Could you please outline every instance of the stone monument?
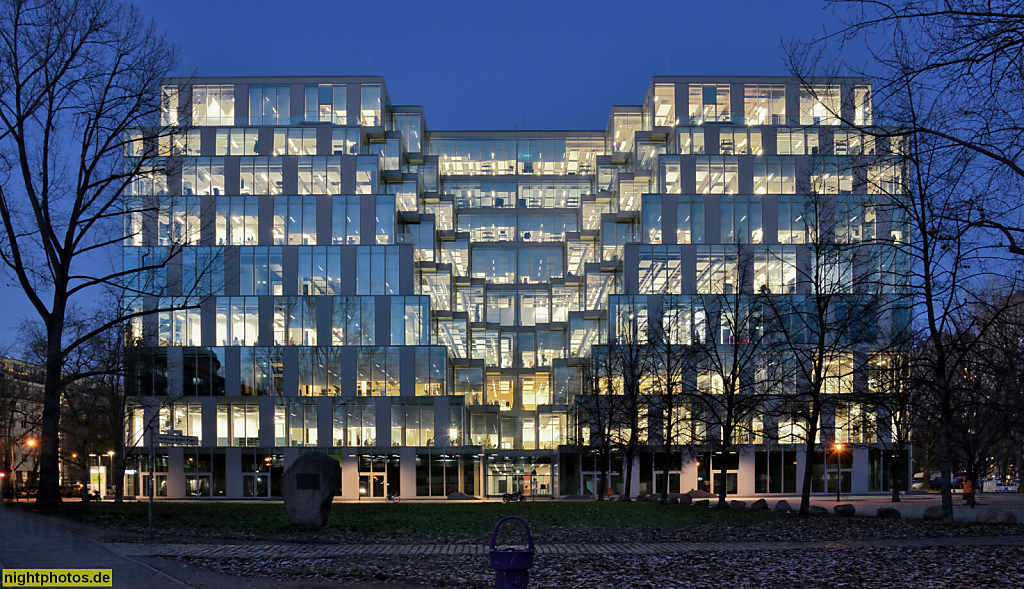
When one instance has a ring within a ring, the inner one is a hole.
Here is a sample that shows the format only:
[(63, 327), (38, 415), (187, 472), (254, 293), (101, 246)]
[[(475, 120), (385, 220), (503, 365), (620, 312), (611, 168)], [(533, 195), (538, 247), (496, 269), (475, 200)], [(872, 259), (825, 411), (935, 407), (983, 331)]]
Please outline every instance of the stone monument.
[(338, 461), (320, 452), (310, 452), (302, 455), (284, 472), (282, 486), (286, 510), (292, 525), (318, 528), (327, 525), (333, 498), (340, 485), (341, 469)]

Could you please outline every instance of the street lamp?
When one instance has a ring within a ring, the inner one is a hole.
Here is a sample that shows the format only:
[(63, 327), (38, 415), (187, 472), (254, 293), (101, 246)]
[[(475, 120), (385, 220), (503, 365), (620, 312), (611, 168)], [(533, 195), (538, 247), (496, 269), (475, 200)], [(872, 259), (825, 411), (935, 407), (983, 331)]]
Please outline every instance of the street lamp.
[(113, 462), (115, 451), (111, 450), (106, 453), (109, 457), (110, 464), (108, 478), (108, 484), (113, 483), (113, 474), (114, 476)]
[(837, 471), (836, 494), (836, 498), (837, 504), (840, 500), (841, 478), (841, 453), (843, 448), (843, 444), (839, 443), (835, 443), (835, 448), (837, 463)]

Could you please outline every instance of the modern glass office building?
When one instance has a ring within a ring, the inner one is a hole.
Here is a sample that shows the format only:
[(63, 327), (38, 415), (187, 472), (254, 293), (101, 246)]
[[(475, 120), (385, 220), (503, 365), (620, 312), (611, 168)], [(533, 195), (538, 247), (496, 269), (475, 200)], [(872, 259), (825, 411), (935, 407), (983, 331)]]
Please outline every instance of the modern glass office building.
[[(128, 390), (138, 402), (131, 407), (129, 438), (137, 443), (126, 492), (141, 494), (142, 473), (155, 468), (157, 497), (262, 497), (279, 495), (282, 471), (302, 452), (317, 449), (341, 461), (343, 498), (442, 497), (455, 492), (487, 497), (517, 490), (544, 496), (593, 493), (599, 481), (589, 445), (593, 438), (575, 400), (589, 389), (586, 362), (593, 348), (616, 338), (616, 310), (624, 303), (647, 316), (701, 324), (700, 296), (728, 292), (796, 293), (803, 249), (816, 237), (801, 213), (809, 194), (827, 194), (842, 205), (844, 241), (899, 239), (893, 220), (875, 213), (873, 191), (852, 159), (875, 156), (875, 142), (843, 125), (833, 112), (859, 124), (870, 121), (870, 80), (858, 78), (803, 85), (791, 78), (660, 77), (653, 79), (640, 106), (614, 106), (603, 131), (430, 131), (421, 107), (393, 105), (382, 78), (342, 76), (166, 79), (162, 122), (184, 130), (158, 147), (168, 170), (137, 182), (130, 197), (124, 263), (138, 267), (180, 249), (168, 265), (138, 278), (136, 307), (165, 310), (138, 319), (130, 328)], [(816, 489), (829, 492), (837, 480), (854, 493), (887, 490), (884, 444), (863, 422), (883, 418), (854, 403), (839, 403), (822, 418), (822, 437), (855, 444), (837, 468), (822, 457)], [(805, 456), (788, 423), (769, 420), (738, 446), (729, 488), (740, 494), (794, 492)], [(696, 489), (710, 474), (681, 449), (670, 468), (670, 492)], [(645, 450), (637, 459), (632, 492), (652, 492), (663, 484), (659, 462)], [(846, 368), (853, 361), (837, 357), (832, 364), (835, 393), (870, 384)], [(197, 436), (198, 447), (158, 446), (149, 465), (149, 431)], [(621, 458), (607, 485), (622, 490)]]

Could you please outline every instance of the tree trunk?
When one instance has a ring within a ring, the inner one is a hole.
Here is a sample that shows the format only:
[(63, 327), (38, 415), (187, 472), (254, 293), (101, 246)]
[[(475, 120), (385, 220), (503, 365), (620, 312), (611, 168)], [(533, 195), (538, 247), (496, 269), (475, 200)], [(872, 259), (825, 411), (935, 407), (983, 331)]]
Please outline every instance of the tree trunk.
[(817, 417), (812, 415), (812, 424), (808, 429), (808, 437), (805, 444), (805, 459), (803, 481), (801, 492), (801, 501), (799, 513), (806, 516), (809, 512), (813, 466), (814, 452), (816, 447), (815, 438), (818, 430), (817, 425)]
[(56, 304), (48, 326), (46, 369), (44, 384), (44, 400), (39, 444), (40, 460), (40, 473), (36, 506), (46, 509), (60, 506), (62, 501), (59, 491), (59, 452), (61, 403), (62, 355), (63, 307)]
[(631, 502), (631, 478), (633, 470), (633, 465), (634, 457), (630, 454), (634, 454), (627, 448), (625, 459), (624, 478), (624, 487), (623, 494), (620, 500), (624, 502)]
[(891, 502), (901, 502), (900, 494), (902, 485), (902, 477), (901, 458), (902, 450), (898, 451), (894, 450), (893, 454), (890, 458), (891, 486), (892, 491), (891, 498)]
[(665, 443), (663, 447), (664, 448), (663, 467), (663, 485), (660, 502), (663, 504), (668, 504), (669, 481), (671, 449), (668, 443)]

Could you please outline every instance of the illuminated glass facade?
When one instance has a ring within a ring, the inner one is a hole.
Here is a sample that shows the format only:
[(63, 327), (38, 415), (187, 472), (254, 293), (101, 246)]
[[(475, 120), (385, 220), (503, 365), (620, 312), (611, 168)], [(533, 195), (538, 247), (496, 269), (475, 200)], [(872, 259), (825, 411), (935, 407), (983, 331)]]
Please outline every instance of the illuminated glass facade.
[[(625, 295), (661, 310), (663, 300), (737, 288), (794, 290), (801, 247), (813, 238), (800, 218), (800, 198), (810, 190), (851, 196), (853, 179), (847, 155), (868, 153), (875, 144), (841, 128), (827, 107), (839, 105), (861, 119), (871, 116), (869, 102), (845, 103), (846, 97), (869, 96), (868, 80), (840, 80), (812, 95), (788, 78), (654, 78), (642, 106), (613, 108), (605, 131), (429, 131), (422, 108), (393, 105), (383, 80), (373, 77), (167, 79), (163, 123), (191, 126), (160, 148), (171, 174), (155, 174), (134, 186), (128, 203), (153, 214), (132, 215), (126, 223), (125, 264), (140, 266), (172, 247), (182, 248), (169, 265), (139, 277), (137, 307), (162, 310), (137, 320), (130, 329), (128, 389), (139, 399), (130, 416), (130, 439), (146, 441), (147, 426), (199, 437), (199, 447), (158, 447), (155, 465), (157, 496), (277, 496), (282, 470), (306, 449), (319, 449), (341, 461), (343, 498), (435, 497), (457, 492), (488, 497), (516, 490), (550, 496), (593, 492), (593, 474), (577, 445), (586, 443), (572, 408), (585, 378), (582, 359), (609, 338), (609, 312)], [(796, 479), (780, 473), (796, 447), (767, 446), (739, 460), (739, 488), (749, 494), (788, 491)], [(864, 443), (864, 455), (854, 454), (854, 490), (885, 490), (867, 479), (871, 438), (852, 425), (840, 428), (847, 441)], [(850, 196), (849, 238), (885, 230), (859, 200)], [(669, 483), (673, 492), (697, 487), (698, 466), (680, 461)], [(754, 255), (754, 284), (738, 285), (736, 243)], [(653, 463), (643, 459), (633, 491), (654, 491)], [(128, 477), (134, 490), (150, 465), (141, 451)], [(779, 468), (771, 484), (755, 488), (755, 476)], [(846, 408), (843, 424), (862, 418), (857, 408)]]

